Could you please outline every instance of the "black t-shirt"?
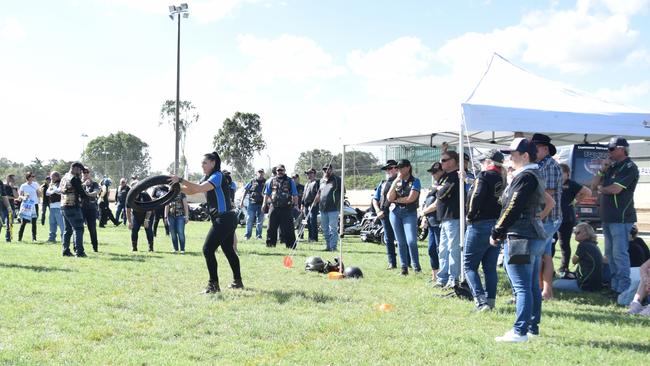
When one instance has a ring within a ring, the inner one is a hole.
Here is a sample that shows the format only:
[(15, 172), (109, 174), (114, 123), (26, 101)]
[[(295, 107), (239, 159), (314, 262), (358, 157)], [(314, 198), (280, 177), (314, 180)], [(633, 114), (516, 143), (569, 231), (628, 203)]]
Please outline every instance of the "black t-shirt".
[(603, 223), (635, 223), (637, 219), (636, 211), (634, 205), (634, 193), (639, 177), (639, 172), (636, 164), (627, 158), (623, 161), (617, 162), (610, 166), (605, 173), (602, 183), (603, 187), (614, 184), (623, 188), (619, 194), (615, 195), (600, 194), (600, 214)]
[(578, 244), (575, 255), (578, 256), (579, 260), (576, 272), (577, 281), (580, 288), (586, 291), (596, 291), (601, 289), (602, 285), (602, 269), (603, 257), (596, 243), (589, 241), (585, 241)]
[(332, 175), (329, 179), (322, 178), (320, 182), (320, 198), (319, 207), (321, 212), (326, 212), (337, 211), (340, 209), (341, 195), (341, 179), (337, 176)]
[(563, 221), (565, 223), (574, 223), (576, 219), (574, 206), (572, 204), (576, 196), (583, 187), (583, 186), (578, 183), (570, 179), (565, 181), (562, 188), (561, 201), (561, 206)]
[[(423, 207), (424, 208), (428, 207), (436, 201), (437, 186), (433, 186), (430, 190), (426, 197), (424, 202)], [(432, 227), (436, 227), (440, 224), (437, 218), (437, 214), (435, 211), (424, 215), (426, 216), (428, 225)]]
[[(127, 207), (131, 208), (134, 217), (139, 223), (143, 224), (144, 222), (145, 216), (147, 211), (142, 211), (134, 209), (131, 206), (127, 205)], [(142, 202), (146, 202), (153, 201), (151, 197), (147, 192), (143, 191), (138, 196), (135, 200), (136, 201)]]
[(124, 186), (120, 186), (117, 188), (116, 197), (116, 201), (121, 204), (123, 205), (126, 203), (126, 199), (127, 195), (131, 188), (127, 185)]
[(13, 187), (8, 184), (5, 184), (2, 186), (4, 190), (3, 195), (3, 196), (7, 197), (12, 208), (15, 208), (15, 204)]
[(630, 267), (639, 267), (649, 259), (650, 259), (650, 251), (643, 239), (638, 237), (633, 240), (629, 242), (629, 247)]
[(451, 220), (460, 218), (460, 212), (459, 197), (460, 191), (458, 170), (443, 174), (440, 180), (440, 187), (436, 194), (437, 202), (437, 217), (438, 221)]
[[(84, 190), (87, 194), (91, 194), (95, 192), (99, 192), (100, 188), (98, 183), (93, 181), (88, 185), (84, 183), (83, 186)], [(83, 207), (86, 208), (92, 208), (97, 202), (97, 197), (87, 197), (83, 199)]]
[(304, 189), (304, 190), (302, 198), (303, 204), (306, 206), (310, 206), (313, 202), (318, 192), (320, 186), (319, 181), (320, 180), (315, 180), (310, 182), (309, 182)]

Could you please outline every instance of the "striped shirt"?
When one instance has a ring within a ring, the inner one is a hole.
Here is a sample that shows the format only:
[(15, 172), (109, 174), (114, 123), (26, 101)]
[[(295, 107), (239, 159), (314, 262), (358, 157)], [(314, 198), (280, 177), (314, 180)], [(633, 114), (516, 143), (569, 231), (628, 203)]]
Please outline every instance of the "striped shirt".
[(562, 176), (562, 171), (558, 163), (549, 155), (538, 162), (539, 171), (544, 182), (546, 190), (554, 190), (552, 197), (556, 204), (547, 218), (554, 221), (562, 219), (561, 201), (563, 177)]

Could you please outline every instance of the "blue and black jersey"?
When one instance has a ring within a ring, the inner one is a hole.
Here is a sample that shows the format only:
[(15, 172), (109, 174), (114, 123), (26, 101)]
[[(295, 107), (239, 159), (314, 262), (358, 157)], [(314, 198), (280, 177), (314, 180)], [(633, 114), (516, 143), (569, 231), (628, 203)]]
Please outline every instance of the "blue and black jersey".
[(221, 214), (231, 211), (232, 209), (231, 184), (232, 182), (230, 177), (223, 175), (219, 170), (208, 177), (206, 181), (213, 185), (214, 189), (207, 192), (205, 192), (209, 212), (211, 217), (215, 218)]

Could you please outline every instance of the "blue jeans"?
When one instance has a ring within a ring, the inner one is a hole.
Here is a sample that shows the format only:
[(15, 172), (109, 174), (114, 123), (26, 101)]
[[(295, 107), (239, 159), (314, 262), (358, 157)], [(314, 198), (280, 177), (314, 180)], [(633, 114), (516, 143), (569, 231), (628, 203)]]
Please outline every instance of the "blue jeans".
[[(495, 299), (498, 279), (496, 267), (500, 249), (489, 244), (490, 234), (492, 229), (497, 221), (493, 219), (473, 222), (467, 226), (466, 233), (464, 250), (464, 265), (465, 275), (474, 297), (478, 301), (478, 305), (487, 304), (486, 299)], [(485, 279), (485, 291), (482, 285), (480, 276), (478, 272), (478, 268), (481, 262)]]
[(440, 225), (440, 240), (439, 251), (440, 271), (437, 276), (439, 282), (444, 283), (451, 281), (458, 281), (460, 277), (461, 251), (460, 248), (460, 222), (457, 220), (445, 220)]
[(81, 207), (73, 207), (65, 206), (61, 208), (64, 220), (64, 231), (62, 247), (63, 245), (63, 252), (70, 252), (70, 241), (74, 231), (74, 249), (77, 254), (81, 254), (84, 253), (83, 241), (84, 225), (84, 219)]
[[(123, 224), (125, 224), (126, 226), (127, 221), (125, 204), (124, 206), (122, 203), (118, 202), (117, 204), (115, 217), (118, 221), (122, 220)], [(121, 219), (120, 217), (121, 215)]]
[(59, 229), (61, 237), (61, 241), (63, 241), (64, 229), (64, 221), (62, 213), (61, 208), (56, 208), (50, 207), (49, 220), (49, 236), (48, 241), (54, 242), (56, 239), (57, 226)]
[(180, 245), (180, 250), (183, 251), (185, 250), (185, 235), (184, 231), (186, 222), (184, 215), (177, 216), (173, 216), (169, 215), (168, 218), (168, 222), (170, 234), (172, 240), (172, 244), (175, 251), (179, 251), (179, 243)]
[(428, 252), (431, 266), (432, 270), (439, 270), (440, 266), (438, 251), (440, 240), (440, 226), (428, 226)]
[[(395, 236), (390, 220), (390, 214), (388, 214), (388, 217), (386, 216), (380, 220), (384, 230), (383, 234), (386, 247), (388, 262), (389, 266), (396, 267), (397, 265), (395, 246)], [(407, 264), (407, 267), (410, 263), (410, 260)]]
[(338, 241), (338, 225), (339, 211), (330, 211), (326, 212), (321, 212), (321, 224), (326, 243), (326, 249), (332, 251), (336, 250)]
[(256, 222), (256, 238), (261, 239), (262, 235), (264, 216), (262, 209), (262, 204), (249, 203), (247, 208), (246, 229), (245, 239), (251, 239), (253, 223)]
[(631, 283), (630, 276), (630, 265), (628, 236), (632, 228), (633, 223), (602, 223), (603, 234), (605, 241), (605, 254), (609, 260), (609, 264), (611, 275), (611, 288), (616, 292), (621, 293), (627, 290)]
[(544, 230), (547, 238), (546, 243), (545, 249), (543, 254), (548, 256), (552, 256), (553, 243), (554, 239), (553, 236), (559, 229), (562, 224), (562, 218), (555, 220), (548, 220), (543, 223)]
[(514, 291), (516, 300), (516, 319), (513, 327), (515, 332), (520, 335), (525, 335), (529, 332), (539, 334), (539, 324), (541, 320), (541, 315), (542, 299), (539, 280), (541, 265), (541, 258), (545, 250), (546, 243), (546, 239), (530, 239), (530, 264), (508, 264), (509, 245), (504, 245), (504, 263)]
[(578, 284), (577, 280), (573, 279), (558, 279), (554, 281), (553, 282), (553, 289), (555, 290), (559, 290), (573, 292), (583, 292), (583, 291), (578, 285)]
[(319, 211), (318, 204), (309, 211), (309, 207), (305, 207), (304, 210), (306, 216), (308, 233), (308, 239), (314, 241), (318, 241), (318, 221), (317, 216), (318, 218)]
[(391, 224), (395, 237), (398, 242), (398, 247), (401, 265), (402, 268), (408, 268), (409, 260), (415, 271), (421, 271), (421, 267), (419, 261), (419, 255), (417, 243), (417, 211), (410, 211), (396, 207), (389, 215)]

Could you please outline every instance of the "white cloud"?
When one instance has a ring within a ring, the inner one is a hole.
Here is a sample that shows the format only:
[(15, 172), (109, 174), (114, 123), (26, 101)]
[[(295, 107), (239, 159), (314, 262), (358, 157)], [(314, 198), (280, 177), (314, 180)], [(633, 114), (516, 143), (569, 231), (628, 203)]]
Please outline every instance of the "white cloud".
[(626, 84), (617, 89), (603, 88), (597, 90), (596, 95), (606, 100), (624, 104), (632, 104), (636, 101), (643, 98), (647, 100), (650, 96), (650, 81), (644, 81), (637, 84), (630, 85)]
[(238, 40), (238, 47), (242, 54), (253, 59), (249, 65), (240, 73), (233, 77), (241, 84), (255, 85), (261, 83), (270, 83), (277, 80), (285, 80), (302, 83), (315, 79), (329, 79), (343, 74), (346, 70), (341, 66), (336, 65), (331, 55), (326, 52), (312, 39), (290, 35), (283, 35), (274, 39), (265, 39), (250, 35), (239, 35)]
[(26, 38), (26, 33), (24, 28), (20, 21), (16, 19), (12, 18), (6, 18), (4, 22), (0, 22), (0, 41), (20, 41)]
[(433, 58), (434, 54), (431, 50), (422, 43), (420, 39), (413, 37), (403, 37), (390, 42), (378, 49), (366, 52), (359, 50), (355, 50), (349, 53), (347, 57), (347, 63), (351, 70), (357, 74), (369, 79), (382, 80), (394, 80), (407, 77), (412, 77), (417, 75), (428, 68)]
[(619, 6), (617, 2), (609, 1), (579, 0), (574, 9), (564, 10), (548, 10), (531, 12), (523, 16), (519, 24), (485, 33), (467, 33), (447, 42), (437, 53), (438, 58), (456, 68), (464, 68), (475, 63), (474, 60), (484, 60), (493, 52), (497, 52), (508, 58), (519, 57), (525, 62), (536, 64), (543, 67), (552, 67), (567, 72), (587, 72), (608, 63), (624, 61), (630, 53), (635, 52), (639, 42), (639, 31), (630, 28), (630, 16), (646, 10), (649, 1), (635, 1)]
[(626, 57), (625, 64), (629, 66), (643, 66), (647, 67), (650, 66), (650, 50), (645, 48), (641, 48), (636, 50), (632, 52)]

